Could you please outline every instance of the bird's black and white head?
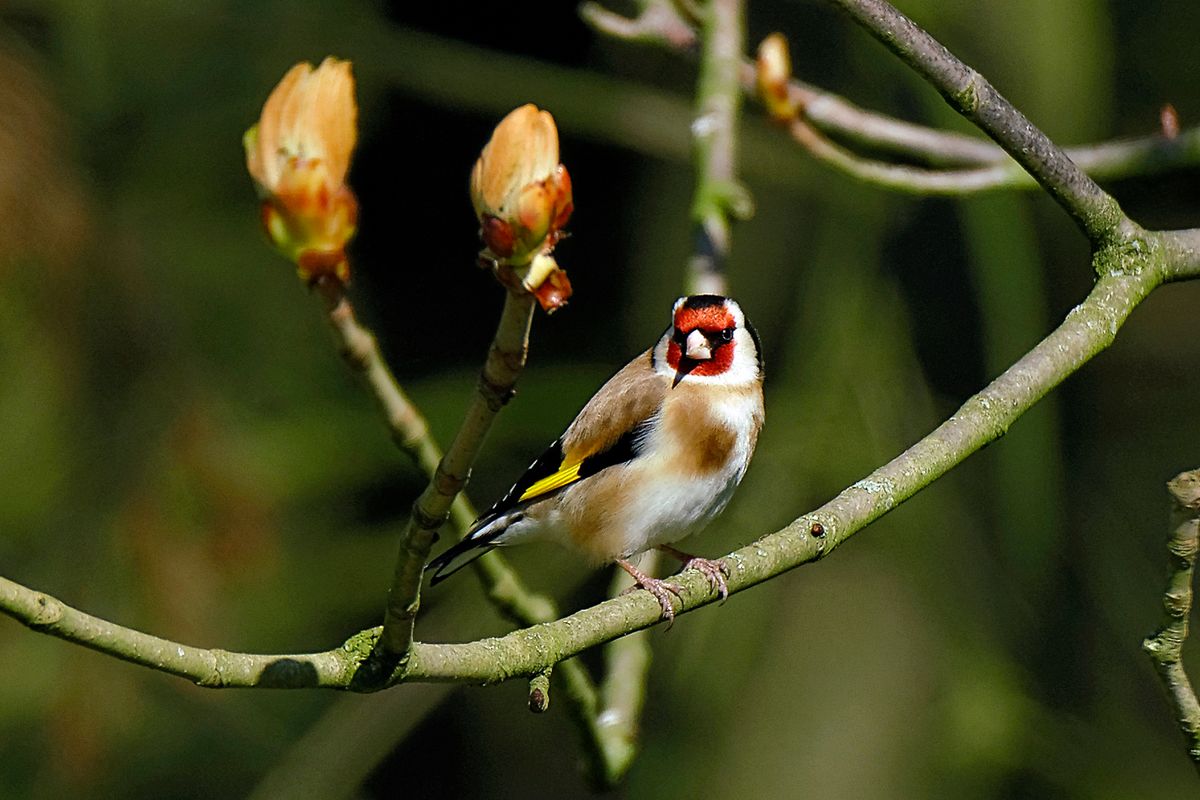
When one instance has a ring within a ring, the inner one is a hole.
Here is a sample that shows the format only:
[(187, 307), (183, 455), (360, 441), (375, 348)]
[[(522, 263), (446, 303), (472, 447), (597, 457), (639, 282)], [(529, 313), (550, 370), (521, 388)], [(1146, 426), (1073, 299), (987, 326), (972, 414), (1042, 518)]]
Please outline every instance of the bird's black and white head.
[(679, 298), (673, 306), (672, 324), (653, 351), (655, 368), (661, 373), (671, 375), (674, 386), (684, 382), (737, 386), (761, 380), (762, 374), (761, 348), (757, 334), (737, 303), (729, 298), (716, 295), (695, 295)]

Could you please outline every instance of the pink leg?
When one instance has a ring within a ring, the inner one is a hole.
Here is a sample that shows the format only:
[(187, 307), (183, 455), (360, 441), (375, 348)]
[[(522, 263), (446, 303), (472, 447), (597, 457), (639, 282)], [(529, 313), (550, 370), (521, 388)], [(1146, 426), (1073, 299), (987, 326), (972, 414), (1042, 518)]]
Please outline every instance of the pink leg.
[(637, 585), (629, 590), (639, 587), (649, 592), (659, 603), (662, 610), (662, 618), (668, 621), (668, 626), (673, 623), (675, 613), (672, 602), (672, 595), (679, 597), (681, 590), (679, 586), (670, 582), (654, 578), (641, 571), (629, 561), (617, 558), (614, 562), (632, 576)]
[(718, 592), (723, 601), (728, 598), (729, 592), (726, 579), (730, 572), (728, 564), (723, 560), (712, 560), (698, 557), (677, 549), (669, 545), (660, 545), (657, 549), (671, 555), (684, 563), (683, 570), (696, 570), (702, 573), (708, 581), (710, 588)]

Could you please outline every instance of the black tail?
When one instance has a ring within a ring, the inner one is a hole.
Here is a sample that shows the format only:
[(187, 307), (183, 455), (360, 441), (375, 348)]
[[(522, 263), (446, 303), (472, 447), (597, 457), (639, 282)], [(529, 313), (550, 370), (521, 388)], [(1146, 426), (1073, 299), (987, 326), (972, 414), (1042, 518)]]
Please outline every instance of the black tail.
[(430, 585), (435, 585), (493, 549), (495, 545), (477, 540), (468, 538), (457, 543), (430, 562), (426, 569), (433, 572)]

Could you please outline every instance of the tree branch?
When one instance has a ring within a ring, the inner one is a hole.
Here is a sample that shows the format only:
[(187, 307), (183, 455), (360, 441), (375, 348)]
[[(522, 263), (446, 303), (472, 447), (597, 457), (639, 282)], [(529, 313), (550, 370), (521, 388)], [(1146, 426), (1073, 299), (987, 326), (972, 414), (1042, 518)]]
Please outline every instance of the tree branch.
[[(1004, 189), (1032, 190), (1039, 186), (1032, 176), (1000, 150), (995, 151), (1001, 160), (987, 165), (958, 169), (928, 168), (898, 164), (861, 156), (831, 140), (803, 112), (787, 127), (791, 137), (817, 160), (857, 180), (886, 189), (917, 195), (961, 197)], [(1193, 129), (1174, 140), (1153, 136), (1065, 150), (1066, 154), (1092, 177), (1098, 179), (1113, 179), (1135, 175), (1149, 175), (1198, 161), (1194, 153), (1200, 153), (1200, 129)]]
[[(789, 84), (790, 97), (804, 110), (805, 119), (826, 135), (874, 151), (888, 153), (935, 167), (1004, 167), (1010, 183), (1000, 182), (995, 187), (1030, 188), (1036, 186), (1001, 147), (975, 137), (904, 121), (862, 108), (840, 96), (798, 80)], [(1107, 180), (1161, 173), (1200, 162), (1200, 128), (1192, 127), (1169, 139), (1160, 132), (1135, 138), (1094, 143), (1064, 148), (1067, 157), (1094, 179)], [(741, 70), (742, 89), (751, 96), (756, 93), (754, 63), (746, 59)]]
[[(790, 99), (803, 110), (803, 120), (813, 131), (805, 138), (792, 131), (793, 137), (821, 161), (862, 181), (903, 192), (955, 196), (1000, 189), (1033, 189), (1039, 184), (999, 146), (983, 139), (912, 123), (863, 108), (838, 95), (800, 80), (789, 82)], [(1067, 157), (1094, 179), (1105, 180), (1156, 174), (1200, 162), (1200, 128), (1192, 128), (1171, 139), (1159, 133), (1131, 139), (1097, 143), (1065, 148)], [(598, 31), (621, 40), (658, 45), (677, 52), (693, 52), (696, 35), (685, 18), (674, 12), (672, 3), (661, 0), (639, 3), (638, 15), (629, 19), (590, 2), (581, 7), (581, 16)], [(929, 165), (930, 170), (859, 156), (844, 145), (852, 145)], [(743, 58), (738, 72), (743, 91), (753, 98), (757, 94), (754, 62)]]
[[(1148, 234), (1130, 272), (1105, 272), (1085, 301), (1075, 308), (1057, 329), (925, 438), (821, 507), (784, 528), (724, 557), (732, 566), (729, 588), (732, 594), (824, 556), (861, 529), (940, 477), (982, 446), (998, 438), (1042, 396), (1110, 344), (1132, 309), (1160, 282), (1162, 249), (1155, 234)], [(401, 680), (434, 680), (459, 679), (486, 683), (538, 671), (549, 663), (660, 621), (659, 605), (640, 591), (554, 621), (494, 639), (462, 644), (417, 646)], [(684, 588), (681, 614), (713, 601), (703, 577), (684, 572), (677, 578)], [(814, 524), (821, 526), (822, 536), (811, 534)]]
[(1172, 500), (1171, 529), (1168, 543), (1169, 559), (1169, 573), (1163, 600), (1164, 620), (1156, 634), (1143, 642), (1143, 648), (1151, 660), (1166, 690), (1188, 748), (1188, 755), (1200, 772), (1200, 703), (1182, 664), (1182, 646), (1188, 634), (1193, 593), (1192, 584), (1193, 571), (1200, 543), (1200, 469), (1179, 474), (1166, 485)]
[(627, 40), (662, 44), (670, 47), (687, 48), (695, 47), (696, 41), (695, 31), (691, 22), (680, 14), (676, 4), (670, 0), (644, 0), (638, 3), (639, 13), (633, 18), (611, 12), (598, 3), (589, 1), (580, 4), (578, 11), (582, 19), (595, 29), (614, 37)]
[[(725, 557), (733, 568), (728, 587), (735, 593), (821, 557), (1000, 435), (1046, 393), (1110, 343), (1133, 308), (1162, 281), (1200, 276), (1200, 231), (1144, 232), (1123, 218), (1118, 225), (1125, 237), (1099, 237), (1093, 262), (1099, 279), (1091, 294), (1051, 334), (921, 441), (817, 510)], [(0, 578), (0, 610), (35, 630), (210, 687), (324, 687), (367, 691), (380, 687), (356, 679), (380, 638), (380, 628), (364, 630), (333, 651), (296, 655), (256, 655), (190, 647), (101, 620), (6, 579)], [(585, 649), (647, 627), (660, 620), (659, 604), (640, 591), (547, 623), (496, 638), (461, 644), (416, 644), (384, 682), (443, 681), (487, 683), (540, 673)], [(445, 516), (490, 423), (523, 363), (529, 308), (509, 314), (511, 295), (473, 409), (428, 491), (436, 496), (429, 505)], [(682, 573), (682, 614), (711, 601), (709, 588), (701, 575)], [(599, 701), (591, 685), (568, 679), (567, 684), (578, 697), (583, 720), (595, 720)], [(612, 701), (636, 706), (636, 696)], [(411, 616), (403, 636), (411, 643)], [(412, 559), (418, 574), (424, 558)], [(423, 525), (432, 518), (413, 516)]]
[(1009, 102), (981, 75), (949, 52), (943, 45), (884, 0), (830, 0), (899, 57), (938, 90), (952, 107), (975, 124), (1002, 147), (1035, 178), (1042, 187), (1072, 216), (1095, 245), (1133, 234), (1130, 223), (1115, 200), (1074, 164), (1068, 156)]
[(1168, 281), (1186, 280), (1200, 277), (1200, 229), (1188, 229), (1165, 232), (1163, 234), (1167, 255), (1164, 271), (1164, 279)]
[[(443, 456), (423, 416), (397, 382), (383, 358), (373, 333), (359, 323), (343, 284), (333, 276), (327, 276), (316, 284), (340, 353), (350, 369), (361, 377), (380, 408), (395, 443), (407, 454), (429, 479), (433, 480)], [(472, 568), (482, 584), (486, 597), (501, 615), (518, 626), (528, 626), (557, 619), (559, 611), (549, 598), (528, 590), (500, 553), (492, 552), (472, 562)], [(450, 511), (450, 520), (459, 538), (466, 534), (477, 515), (470, 501), (461, 493), (454, 498)], [(581, 691), (596, 691), (585, 667), (577, 661), (569, 660), (561, 665), (560, 673)], [(568, 692), (568, 700), (573, 702), (574, 695)]]
[[(731, 215), (738, 202), (744, 206), (748, 195), (736, 182), (736, 148), (741, 94), (738, 83), (739, 58), (744, 46), (743, 0), (718, 0), (710, 5), (700, 22), (704, 30), (693, 133), (696, 168), (696, 187), (692, 213), (696, 247), (687, 267), (686, 294), (728, 294), (724, 268), (730, 247)], [(637, 752), (637, 732), (650, 660), (649, 643), (641, 633), (613, 640), (605, 649), (605, 677), (599, 691), (587, 681), (587, 672), (578, 665), (579, 674), (563, 675), (573, 718), (582, 735), (588, 779), (595, 785), (604, 788), (615, 786), (630, 767)], [(658, 12), (660, 21), (647, 26), (649, 30), (675, 16), (674, 6), (666, 2), (651, 2), (642, 16), (651, 18)], [(609, 596), (616, 597), (632, 585), (624, 571), (615, 569)], [(653, 575), (658, 553), (654, 550), (644, 554), (642, 568)], [(536, 687), (531, 686), (531, 703), (535, 693), (549, 690), (538, 674)], [(691, 35), (691, 26), (683, 21), (674, 31)], [(595, 12), (602, 16), (606, 13), (597, 6)], [(563, 664), (575, 666), (574, 659)]]
[(753, 203), (747, 191), (736, 179), (737, 132), (741, 95), (738, 76), (744, 43), (744, 8), (741, 0), (712, 0), (704, 8), (701, 19), (701, 64), (697, 90), (696, 113), (692, 128), (696, 183), (692, 205), (695, 245), (689, 265), (689, 294), (707, 293), (724, 294), (727, 290), (724, 277), (725, 263), (729, 254), (731, 220), (752, 215)]
[(1030, 188), (1038, 186), (1028, 173), (1012, 162), (960, 170), (931, 169), (890, 163), (862, 157), (832, 141), (806, 119), (803, 111), (787, 126), (791, 137), (816, 159), (860, 181), (887, 189), (924, 196), (963, 196), (1000, 188)]
[[(434, 477), (443, 455), (419, 410), (399, 385), (383, 358), (373, 333), (359, 323), (343, 284), (332, 276), (326, 276), (315, 285), (325, 305), (328, 319), (340, 352), (350, 369), (361, 377), (380, 408), (395, 443), (405, 452), (431, 481)], [(550, 598), (529, 591), (499, 553), (491, 552), (471, 563), (490, 602), (505, 618), (518, 625), (526, 626), (556, 619), (559, 613)], [(455, 497), (450, 510), (450, 522), (461, 539), (478, 515), (470, 501), (461, 493)]]
[[(652, 654), (647, 631), (639, 631), (613, 641), (605, 649), (604, 678), (598, 693), (598, 707), (595, 717), (594, 738), (604, 754), (605, 773), (596, 776), (601, 785), (613, 787), (628, 770), (638, 751), (637, 741), (642, 709), (645, 699), (647, 677), (652, 658)], [(615, 570), (609, 596), (620, 597), (633, 583), (632, 579), (625, 571)]]
[(256, 687), (277, 688), (347, 688), (359, 663), (369, 654), (370, 644), (363, 649), (360, 636), (341, 648), (321, 653), (294, 655), (270, 655), (239, 653), (189, 646), (118, 625), (75, 609), (50, 596), (0, 577), (0, 610), (37, 632), (44, 633), (132, 663), (188, 679), (206, 688)]
[[(350, 370), (361, 378), (379, 407), (394, 442), (428, 478), (432, 478), (443, 455), (431, 434), (426, 420), (395, 379), (379, 349), (377, 339), (371, 331), (359, 323), (343, 283), (334, 276), (328, 274), (321, 277), (314, 287), (324, 303), (327, 320), (334, 335), (339, 352)], [(458, 495), (451, 506), (451, 520), (457, 530), (465, 533), (476, 516), (466, 496)]]
[(498, 328), (481, 374), (476, 393), (463, 422), (428, 486), (414, 504), (412, 514), (404, 535), (386, 607), (380, 645), (381, 654), (389, 660), (403, 658), (411, 647), (424, 567), (440, 526), (444, 523), (452, 502), (464, 486), (486, 435), (497, 413), (510, 398), (527, 356), (529, 330), (535, 301), (531, 295), (508, 291)]

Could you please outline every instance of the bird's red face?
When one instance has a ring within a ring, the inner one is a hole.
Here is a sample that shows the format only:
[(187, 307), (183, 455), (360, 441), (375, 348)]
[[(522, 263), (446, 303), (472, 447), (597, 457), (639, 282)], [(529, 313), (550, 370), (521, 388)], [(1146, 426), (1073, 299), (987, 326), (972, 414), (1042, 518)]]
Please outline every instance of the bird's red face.
[(703, 295), (689, 298), (678, 304), (674, 312), (672, 333), (667, 350), (667, 361), (670, 368), (676, 371), (677, 381), (688, 375), (715, 376), (725, 374), (733, 364), (737, 344), (735, 336), (739, 324), (724, 298)]

